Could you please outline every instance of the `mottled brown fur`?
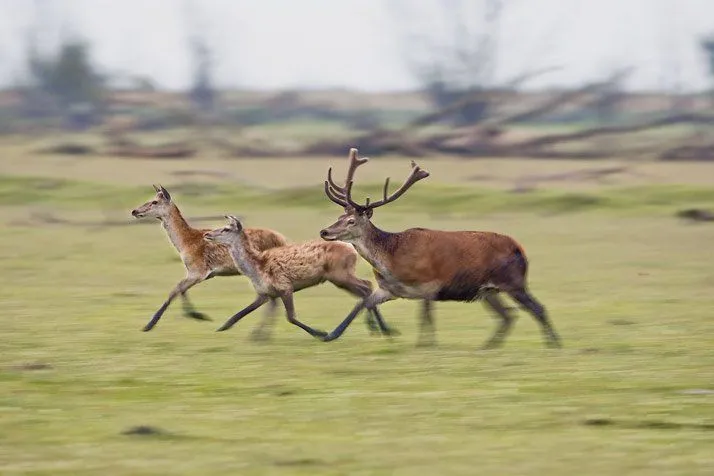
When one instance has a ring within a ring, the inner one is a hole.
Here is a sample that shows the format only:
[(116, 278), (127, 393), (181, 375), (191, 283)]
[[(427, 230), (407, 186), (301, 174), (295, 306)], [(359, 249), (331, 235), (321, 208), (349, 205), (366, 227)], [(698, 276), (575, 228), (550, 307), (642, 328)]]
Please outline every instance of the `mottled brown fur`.
[[(323, 335), (323, 331), (317, 331), (297, 321), (292, 310), (292, 294), (302, 289), (308, 288), (328, 281), (354, 295), (363, 299), (371, 293), (372, 286), (369, 281), (358, 278), (355, 273), (358, 254), (351, 245), (344, 243), (319, 241), (315, 240), (297, 244), (290, 244), (265, 250), (258, 250), (248, 236), (239, 220), (234, 217), (228, 217), (228, 225), (206, 233), (204, 237), (209, 242), (226, 244), (229, 248), (230, 254), (238, 269), (250, 279), (258, 295), (254, 303), (228, 320), (219, 330), (226, 330), (231, 327), (240, 319), (254, 310), (251, 306), (260, 306), (266, 297), (281, 298), (286, 306), (288, 320), (315, 336)], [(390, 329), (385, 325), (376, 309), (369, 307), (382, 332), (391, 333)]]

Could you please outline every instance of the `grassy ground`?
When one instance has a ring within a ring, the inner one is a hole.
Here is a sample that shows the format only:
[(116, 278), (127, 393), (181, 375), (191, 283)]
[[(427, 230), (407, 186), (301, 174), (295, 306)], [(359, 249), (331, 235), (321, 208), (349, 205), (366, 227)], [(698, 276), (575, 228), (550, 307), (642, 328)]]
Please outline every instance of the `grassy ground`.
[[(566, 347), (560, 351), (544, 350), (536, 324), (524, 313), (502, 350), (477, 352), (496, 325), (482, 304), (437, 304), (438, 347), (415, 349), (417, 303), (399, 300), (382, 306), (386, 319), (404, 333), (393, 341), (370, 336), (360, 319), (338, 341), (320, 344), (281, 318), (276, 324), (271, 344), (252, 344), (247, 335), (263, 316), (261, 310), (224, 334), (213, 330), (253, 297), (245, 278), (218, 278), (190, 292), (197, 307), (214, 318), (213, 323), (183, 319), (177, 305), (150, 334), (139, 331), (183, 272), (159, 225), (100, 228), (43, 224), (28, 218), (30, 211), (45, 210), (78, 221), (127, 216), (128, 209), (150, 198), (149, 182), (167, 179), (177, 187), (174, 195), (188, 215), (240, 212), (250, 226), (272, 226), (296, 240), (312, 238), (339, 213), (315, 189), (283, 190), (271, 198), (256, 185), (317, 184), (328, 161), (301, 163), (300, 167), (250, 161), (245, 175), (227, 178), (214, 195), (196, 196), (206, 187), (171, 175), (171, 166), (103, 160), (104, 169), (89, 159), (60, 168), (52, 157), (4, 158), (0, 189), (0, 256), (4, 278), (0, 293), (3, 336), (0, 345), (0, 474), (110, 474), (115, 475), (192, 474), (549, 474), (705, 475), (714, 467), (714, 393), (714, 354), (712, 225), (684, 225), (671, 216), (678, 206), (714, 206), (703, 165), (679, 166), (677, 179), (625, 182), (593, 189), (549, 190), (513, 198), (496, 179), (485, 192), (465, 185), (453, 168), (462, 162), (430, 162), (434, 180), (404, 197), (404, 203), (376, 212), (375, 223), (389, 230), (419, 225), (447, 229), (490, 229), (512, 234), (524, 244), (531, 260), (531, 290), (547, 306)], [(331, 330), (355, 301), (326, 284), (297, 294), (296, 304), (301, 320)], [(158, 435), (126, 435), (122, 432), (144, 424), (164, 432)], [(208, 160), (212, 167), (239, 173), (240, 163)], [(386, 161), (394, 178), (403, 176), (404, 161)], [(205, 168), (207, 162), (196, 160), (176, 165), (184, 170)], [(251, 187), (230, 185), (247, 174)], [(365, 168), (365, 175), (375, 183), (380, 172)], [(368, 267), (361, 262), (358, 274), (369, 277)], [(574, 200), (587, 206), (565, 207)]]

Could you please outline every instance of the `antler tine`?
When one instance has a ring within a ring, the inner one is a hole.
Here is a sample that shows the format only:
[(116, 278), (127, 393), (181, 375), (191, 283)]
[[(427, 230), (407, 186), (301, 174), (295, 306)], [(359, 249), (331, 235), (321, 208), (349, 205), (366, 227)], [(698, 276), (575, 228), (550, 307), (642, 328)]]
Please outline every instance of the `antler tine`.
[(383, 199), (386, 201), (388, 197), (388, 190), (390, 178), (388, 177), (387, 176), (383, 189)]
[(389, 178), (385, 181), (384, 194), (383, 192), (384, 197), (382, 200), (375, 202), (370, 205), (372, 209), (394, 201), (407, 191), (413, 184), (429, 176), (429, 172), (422, 169), (412, 160), (411, 162), (412, 170), (410, 174), (402, 185), (395, 192), (388, 196), (387, 194), (388, 190)]
[(346, 183), (344, 197), (347, 202), (353, 207), (357, 209), (365, 208), (365, 207), (354, 202), (351, 197), (351, 192), (354, 181), (353, 180), (354, 174), (357, 168), (358, 167), (368, 162), (369, 159), (365, 157), (359, 158), (357, 148), (351, 148), (349, 152), (349, 157), (350, 163), (346, 179)]
[(336, 192), (338, 192), (344, 196), (346, 192), (346, 188), (344, 187), (339, 186), (333, 181), (332, 176), (332, 168), (331, 166), (328, 170), (327, 179), (329, 183), (329, 186)]
[(339, 192), (334, 191), (331, 186), (327, 179), (324, 183), (324, 189), (327, 196), (330, 200), (344, 208), (350, 204), (345, 200), (344, 195), (338, 195)]

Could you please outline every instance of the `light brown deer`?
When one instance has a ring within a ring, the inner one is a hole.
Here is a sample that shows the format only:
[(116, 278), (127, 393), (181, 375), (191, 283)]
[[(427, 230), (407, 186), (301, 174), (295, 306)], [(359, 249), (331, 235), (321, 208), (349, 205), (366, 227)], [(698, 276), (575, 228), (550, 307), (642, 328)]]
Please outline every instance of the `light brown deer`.
[[(238, 269), (249, 278), (257, 294), (256, 300), (228, 319), (217, 331), (224, 331), (230, 328), (241, 319), (260, 307), (272, 298), (280, 298), (284, 305), (288, 321), (304, 330), (314, 337), (323, 338), (328, 333), (310, 327), (297, 319), (293, 301), (293, 293), (328, 281), (340, 288), (363, 299), (371, 294), (372, 288), (370, 281), (358, 278), (355, 273), (358, 254), (350, 244), (335, 242), (326, 242), (317, 240), (296, 244), (290, 244), (261, 251), (255, 248), (241, 222), (235, 216), (226, 216), (227, 225), (204, 234), (204, 238), (209, 242), (228, 246), (229, 252)], [(366, 306), (384, 334), (391, 335), (395, 333), (385, 323), (376, 306)]]
[[(142, 331), (150, 331), (157, 323), (176, 296), (181, 296), (185, 315), (196, 319), (209, 320), (206, 316), (194, 308), (187, 295), (187, 291), (194, 286), (215, 276), (234, 276), (240, 274), (225, 246), (206, 242), (202, 236), (209, 229), (197, 229), (190, 226), (183, 217), (168, 191), (164, 187), (153, 185), (156, 192), (155, 198), (131, 211), (132, 215), (137, 218), (150, 217), (157, 218), (165, 229), (169, 239), (179, 253), (186, 270), (186, 277), (179, 282), (171, 292), (168, 298), (153, 316)], [(280, 233), (268, 229), (254, 228), (246, 230), (246, 234), (253, 242), (255, 247), (262, 250), (287, 244), (288, 240)], [(267, 329), (277, 306), (276, 300), (271, 300), (271, 304), (264, 322), (252, 333), (252, 338), (256, 340), (268, 339)]]
[[(364, 307), (369, 308), (396, 298), (418, 299), (423, 301), (419, 345), (434, 343), (432, 307), (433, 301), (473, 301), (481, 299), (500, 317), (500, 325), (483, 347), (488, 348), (500, 346), (511, 329), (514, 319), (498, 294), (503, 291), (530, 312), (541, 326), (547, 346), (560, 347), (560, 339), (548, 320), (545, 309), (527, 290), (526, 278), (528, 263), (523, 248), (512, 238), (498, 233), (478, 231), (445, 231), (416, 228), (394, 233), (383, 231), (371, 223), (374, 209), (396, 200), (418, 181), (428, 177), (429, 173), (412, 161), (412, 171), (401, 187), (388, 196), (389, 178), (385, 182), (382, 200), (370, 203), (368, 198), (365, 204), (354, 203), (351, 195), (355, 170), (369, 159), (359, 158), (357, 149), (351, 149), (349, 155), (350, 163), (344, 188), (335, 184), (329, 168), (324, 190), (329, 199), (344, 208), (345, 213), (332, 225), (320, 231), (320, 236), (326, 241), (340, 240), (353, 244), (361, 256), (372, 265), (379, 287), (363, 302), (359, 303), (345, 319), (323, 340), (330, 341), (339, 337)], [(424, 334), (428, 329), (430, 338), (428, 343)]]

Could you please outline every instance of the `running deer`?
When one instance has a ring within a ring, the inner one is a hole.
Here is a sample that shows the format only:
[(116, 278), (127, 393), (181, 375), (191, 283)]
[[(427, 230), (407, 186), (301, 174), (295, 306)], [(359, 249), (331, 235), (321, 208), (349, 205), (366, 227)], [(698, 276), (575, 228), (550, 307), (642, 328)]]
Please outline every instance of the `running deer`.
[[(208, 242), (227, 245), (231, 256), (237, 266), (250, 280), (257, 294), (256, 300), (231, 317), (218, 331), (228, 330), (241, 319), (260, 307), (272, 298), (280, 298), (284, 304), (287, 320), (315, 337), (324, 338), (328, 333), (310, 327), (297, 319), (293, 301), (293, 293), (328, 281), (363, 300), (372, 293), (371, 281), (359, 279), (355, 273), (358, 255), (353, 246), (346, 243), (334, 242), (327, 242), (316, 240), (298, 244), (290, 244), (261, 251), (255, 248), (241, 222), (235, 216), (226, 216), (227, 224), (223, 227), (205, 233), (204, 237)], [(368, 311), (374, 318), (383, 334), (392, 335), (397, 333), (387, 326), (376, 306), (367, 306)]]
[[(352, 148), (349, 154), (350, 163), (344, 186), (338, 186), (332, 179), (330, 168), (324, 186), (325, 193), (330, 200), (344, 208), (344, 212), (333, 225), (321, 230), (320, 235), (326, 241), (339, 240), (353, 244), (361, 256), (372, 265), (379, 287), (363, 302), (359, 303), (345, 319), (323, 340), (330, 341), (338, 338), (364, 307), (372, 307), (396, 298), (418, 299), (423, 301), (421, 316), (419, 345), (434, 344), (434, 328), (431, 305), (435, 301), (456, 301), (469, 302), (481, 299), (500, 317), (500, 324), (490, 339), (484, 344), (484, 348), (499, 347), (512, 327), (514, 318), (498, 294), (503, 291), (531, 313), (540, 325), (547, 345), (560, 348), (560, 339), (548, 320), (545, 309), (527, 290), (526, 278), (528, 263), (523, 248), (512, 238), (498, 233), (478, 231), (444, 231), (419, 228), (413, 228), (394, 233), (381, 230), (371, 223), (374, 209), (396, 200), (417, 182), (428, 177), (429, 173), (412, 161), (412, 172), (398, 190), (388, 196), (389, 178), (385, 182), (382, 200), (358, 204), (351, 198), (355, 170), (369, 159), (359, 158), (357, 149)], [(427, 329), (429, 333), (429, 343), (424, 339)]]
[[(208, 320), (207, 316), (195, 309), (187, 295), (187, 291), (192, 287), (215, 276), (236, 276), (241, 274), (230, 255), (225, 245), (206, 242), (202, 235), (210, 229), (194, 229), (186, 221), (167, 190), (163, 187), (154, 185), (156, 197), (130, 212), (135, 218), (152, 217), (160, 220), (171, 242), (179, 253), (186, 270), (186, 277), (179, 282), (171, 292), (168, 298), (153, 316), (142, 331), (150, 331), (158, 322), (171, 303), (177, 296), (181, 296), (185, 315), (194, 319)], [(288, 244), (288, 240), (281, 234), (272, 230), (260, 228), (245, 228), (245, 234), (259, 251)], [(277, 299), (271, 299), (264, 321), (251, 333), (251, 339), (257, 341), (267, 340), (277, 307)], [(371, 332), (375, 333), (379, 328), (372, 318), (368, 315), (367, 324)]]
[[(206, 315), (196, 310), (187, 295), (188, 290), (194, 286), (215, 276), (233, 276), (241, 274), (234, 264), (225, 246), (209, 243), (203, 239), (203, 234), (209, 229), (198, 229), (191, 227), (183, 217), (168, 191), (164, 187), (154, 185), (156, 197), (130, 212), (136, 218), (150, 217), (157, 218), (165, 229), (169, 239), (178, 252), (186, 270), (186, 277), (180, 281), (170, 293), (168, 298), (153, 316), (142, 331), (150, 331), (158, 322), (171, 303), (177, 296), (181, 296), (185, 315), (200, 320), (208, 320)], [(268, 229), (246, 229), (246, 233), (253, 242), (255, 247), (262, 250), (287, 244), (287, 239), (279, 233)], [(268, 338), (267, 329), (278, 303), (273, 299), (265, 320), (252, 334), (254, 340), (263, 340)]]

